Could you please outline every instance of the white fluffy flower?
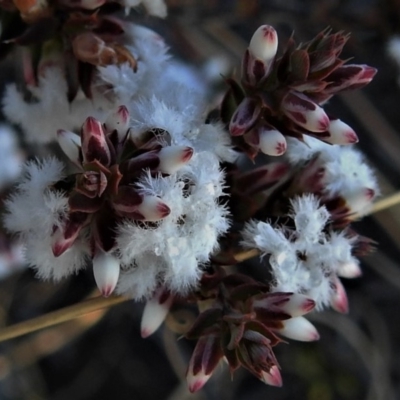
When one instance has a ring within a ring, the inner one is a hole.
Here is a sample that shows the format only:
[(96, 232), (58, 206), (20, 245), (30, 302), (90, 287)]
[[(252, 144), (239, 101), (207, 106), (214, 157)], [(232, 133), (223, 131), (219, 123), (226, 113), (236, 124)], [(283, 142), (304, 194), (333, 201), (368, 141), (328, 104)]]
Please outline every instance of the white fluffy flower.
[(77, 271), (85, 266), (88, 249), (80, 242), (69, 251), (58, 257), (54, 256), (52, 250), (52, 235), (55, 229), (60, 227), (67, 212), (67, 199), (62, 192), (49, 189), (51, 185), (63, 178), (63, 165), (57, 160), (52, 158), (41, 162), (30, 162), (26, 165), (24, 177), (17, 187), (16, 191), (5, 203), (7, 211), (4, 219), (5, 225), (8, 230), (19, 235), (25, 247), (25, 257), (27, 262), (37, 270), (38, 276), (44, 279), (51, 279), (58, 280)]
[[(223, 174), (219, 169), (217, 158), (209, 153), (195, 153), (191, 161), (175, 174), (168, 177), (161, 177), (153, 178), (149, 175), (145, 176), (141, 183), (141, 189), (147, 194), (160, 196), (171, 207), (171, 213), (155, 227), (144, 226), (127, 220), (119, 227), (117, 241), (120, 255), (123, 266), (117, 290), (118, 293), (126, 293), (137, 298), (150, 295), (160, 284), (175, 292), (184, 293), (196, 284), (201, 273), (201, 265), (208, 261), (210, 254), (217, 249), (217, 237), (228, 229), (227, 211), (224, 206), (217, 203), (219, 197), (222, 193)], [(146, 271), (151, 271), (152, 278), (146, 275)]]
[(288, 150), (286, 154), (291, 164), (296, 167), (301, 167), (301, 164), (316, 157), (316, 160), (312, 167), (315, 170), (319, 169), (321, 173), (319, 177), (323, 196), (329, 199), (339, 196), (345, 199), (352, 211), (357, 212), (361, 214), (367, 212), (373, 198), (379, 194), (379, 190), (376, 178), (372, 170), (365, 162), (363, 155), (351, 146), (330, 145), (309, 136), (304, 136), (304, 143), (296, 139), (288, 138)]
[(337, 276), (354, 277), (359, 275), (358, 262), (351, 254), (354, 239), (347, 237), (344, 233), (326, 232), (326, 225), (329, 215), (325, 207), (321, 207), (316, 197), (312, 195), (295, 198), (292, 202), (292, 217), (296, 226), (294, 230), (284, 230), (265, 222), (253, 221), (247, 223), (242, 234), (244, 239), (242, 243), (245, 247), (257, 248), (265, 255), (269, 255), (269, 261), (274, 277), (275, 291), (284, 291), (304, 294), (311, 297), (316, 303), (318, 310), (329, 305), (344, 312), (345, 294), (340, 293), (341, 297), (338, 300), (338, 290), (342, 288)]
[(0, 190), (6, 185), (10, 183), (16, 179), (20, 174), (22, 158), (22, 154), (18, 146), (15, 131), (9, 127), (5, 125), (0, 125)]
[(195, 149), (196, 153), (205, 152), (210, 152), (216, 155), (222, 161), (233, 161), (237, 158), (237, 154), (232, 148), (230, 137), (220, 124), (207, 124), (203, 123), (205, 110), (195, 93), (178, 84), (172, 92), (165, 95), (161, 99), (155, 96), (137, 103), (132, 104), (130, 110), (132, 117), (132, 126), (134, 134), (138, 137), (144, 132), (154, 129), (162, 129), (168, 132), (171, 138), (171, 144), (176, 145), (186, 145), (191, 146)]

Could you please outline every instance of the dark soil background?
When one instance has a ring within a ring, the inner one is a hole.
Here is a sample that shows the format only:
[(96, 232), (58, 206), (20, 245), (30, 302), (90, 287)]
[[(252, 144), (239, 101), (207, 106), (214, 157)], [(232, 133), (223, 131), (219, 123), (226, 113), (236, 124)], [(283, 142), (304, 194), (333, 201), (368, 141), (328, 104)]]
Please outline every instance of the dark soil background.
[[(127, 302), (105, 311), (100, 311), (44, 331), (0, 344), (0, 400), (165, 400), (265, 400), (305, 399), (310, 400), (400, 400), (400, 206), (395, 206), (358, 222), (355, 229), (379, 243), (377, 251), (363, 260), (363, 278), (345, 282), (350, 302), (350, 313), (346, 316), (325, 312), (311, 317), (322, 336), (318, 343), (283, 343), (276, 351), (281, 364), (284, 385), (281, 389), (265, 386), (245, 371), (238, 371), (232, 380), (226, 367), (221, 367), (201, 392), (192, 395), (188, 393), (184, 379), (185, 370), (193, 345), (163, 328), (147, 340), (141, 339), (139, 329), (143, 304)], [(160, 32), (171, 46), (172, 53), (183, 60), (202, 66), (211, 58), (224, 58), (232, 68), (240, 66), (240, 58), (254, 30), (261, 24), (271, 24), (278, 30), (280, 43), (284, 43), (294, 29), (297, 41), (308, 40), (327, 26), (353, 33), (344, 52), (345, 57), (353, 57), (355, 63), (368, 64), (378, 68), (379, 72), (374, 81), (362, 91), (342, 95), (332, 100), (326, 108), (353, 127), (359, 135), (361, 149), (377, 172), (384, 197), (400, 189), (400, 88), (397, 83), (400, 72), (386, 50), (389, 37), (400, 32), (400, 0), (285, 0), (219, 0), (169, 0), (169, 18), (161, 21), (135, 13), (132, 18)], [(89, 295), (96, 288), (90, 270), (57, 285), (36, 280), (32, 271), (27, 270), (0, 281), (0, 327), (22, 321), (77, 302)], [(12, 69), (5, 64), (2, 77), (5, 82), (12, 77)], [(215, 93), (223, 88), (222, 80), (215, 86)], [(254, 268), (254, 261), (247, 264), (247, 268)]]

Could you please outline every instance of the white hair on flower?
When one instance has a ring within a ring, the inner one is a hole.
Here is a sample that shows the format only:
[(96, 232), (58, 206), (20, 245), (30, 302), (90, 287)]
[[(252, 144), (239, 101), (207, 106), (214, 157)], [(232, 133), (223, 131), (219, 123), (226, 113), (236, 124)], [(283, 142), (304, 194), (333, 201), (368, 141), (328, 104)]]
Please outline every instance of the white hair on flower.
[(286, 154), (290, 163), (294, 166), (301, 167), (301, 164), (316, 157), (316, 164), (324, 171), (321, 178), (322, 194), (328, 198), (339, 196), (344, 197), (354, 212), (363, 213), (367, 212), (373, 198), (379, 194), (379, 189), (376, 178), (372, 170), (365, 162), (363, 155), (351, 146), (330, 145), (309, 136), (304, 136), (304, 142), (292, 138), (288, 138), (288, 150)]
[(43, 161), (32, 161), (26, 164), (23, 179), (18, 185), (15, 192), (6, 202), (7, 213), (4, 218), (5, 227), (10, 231), (19, 235), (25, 247), (25, 257), (28, 264), (36, 269), (40, 278), (58, 280), (75, 272), (84, 267), (87, 261), (88, 250), (84, 243), (77, 242), (71, 250), (59, 257), (55, 257), (52, 252), (52, 235), (55, 229), (60, 226), (67, 213), (67, 203), (68, 199), (63, 192), (56, 190), (50, 190), (50, 186), (64, 177), (63, 166), (61, 162), (54, 158), (50, 158)]
[(170, 134), (171, 140), (171, 144), (192, 146), (198, 152), (210, 152), (216, 155), (219, 160), (232, 162), (237, 158), (237, 154), (232, 148), (231, 139), (221, 124), (206, 124), (203, 122), (204, 118), (205, 108), (201, 106), (195, 93), (179, 85), (174, 90), (174, 97), (179, 98), (179, 102), (167, 97), (162, 99), (155, 96), (133, 104), (130, 110), (132, 117), (132, 126), (135, 135), (140, 136), (142, 133), (156, 128), (165, 130)]
[(296, 227), (292, 230), (277, 227), (266, 222), (256, 221), (251, 221), (246, 224), (242, 232), (243, 239), (242, 244), (248, 248), (258, 248), (264, 256), (269, 254), (269, 263), (272, 269), (274, 284), (274, 291), (283, 291), (306, 294), (315, 300), (318, 310), (330, 305), (337, 307), (336, 301), (337, 287), (340, 283), (337, 276), (352, 277), (359, 276), (358, 262), (351, 253), (356, 238), (349, 237), (343, 232), (334, 232), (326, 231), (326, 224), (329, 218), (329, 214), (324, 206), (320, 206), (318, 199), (312, 195), (306, 195), (292, 199), (292, 216)]
[[(201, 265), (209, 260), (210, 254), (218, 248), (217, 238), (229, 228), (226, 206), (218, 204), (218, 198), (223, 192), (223, 174), (220, 170), (217, 158), (210, 153), (194, 153), (192, 160), (175, 174), (168, 177), (153, 177), (149, 174), (144, 175), (138, 187), (147, 194), (162, 196), (163, 201), (170, 205), (171, 213), (154, 227), (126, 220), (118, 229), (117, 239), (119, 256), (123, 265), (123, 272), (118, 283), (117, 292), (133, 295), (137, 298), (151, 295), (157, 285), (162, 285), (175, 293), (185, 293), (196, 285), (201, 274)], [(150, 267), (156, 280), (147, 279), (143, 271)]]
[(48, 67), (39, 79), (38, 86), (28, 88), (36, 101), (29, 103), (24, 100), (24, 95), (17, 88), (16, 84), (11, 84), (7, 86), (3, 100), (3, 109), (8, 119), (14, 123), (19, 124), (26, 133), (26, 141), (33, 142), (45, 143), (55, 140), (57, 130), (61, 127), (68, 130), (74, 130), (79, 128), (87, 115), (92, 115), (98, 117), (100, 112), (90, 99), (84, 98), (83, 94), (78, 96), (71, 103), (68, 99), (67, 94), (68, 89), (63, 71), (57, 67)]

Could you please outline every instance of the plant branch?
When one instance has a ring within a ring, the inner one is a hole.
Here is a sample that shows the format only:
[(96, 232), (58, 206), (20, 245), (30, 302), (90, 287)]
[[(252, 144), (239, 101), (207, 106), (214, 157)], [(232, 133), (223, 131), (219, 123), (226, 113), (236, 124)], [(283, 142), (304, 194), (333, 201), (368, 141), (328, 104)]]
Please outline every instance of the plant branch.
[(68, 321), (98, 310), (104, 308), (116, 305), (129, 300), (129, 298), (121, 296), (113, 296), (108, 298), (101, 297), (97, 297), (85, 300), (77, 304), (63, 308), (29, 320), (15, 324), (0, 330), (0, 342), (14, 338), (48, 327)]
[(370, 214), (373, 214), (387, 209), (397, 205), (400, 204), (400, 191), (398, 191), (377, 201), (374, 203), (371, 211)]

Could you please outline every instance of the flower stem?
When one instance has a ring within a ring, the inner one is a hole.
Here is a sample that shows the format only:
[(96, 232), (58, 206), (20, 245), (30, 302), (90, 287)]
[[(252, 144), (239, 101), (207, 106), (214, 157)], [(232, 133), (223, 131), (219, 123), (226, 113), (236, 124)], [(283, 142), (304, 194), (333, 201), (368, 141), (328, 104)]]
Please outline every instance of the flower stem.
[(400, 204), (400, 191), (398, 191), (375, 202), (371, 211), (370, 214), (373, 214), (384, 210), (394, 206)]
[(0, 330), (0, 342), (14, 338), (48, 327), (56, 325), (104, 308), (116, 305), (129, 300), (129, 298), (121, 296), (114, 296), (106, 298), (102, 297), (97, 297), (86, 300), (74, 305), (66, 307), (26, 321), (15, 324)]

